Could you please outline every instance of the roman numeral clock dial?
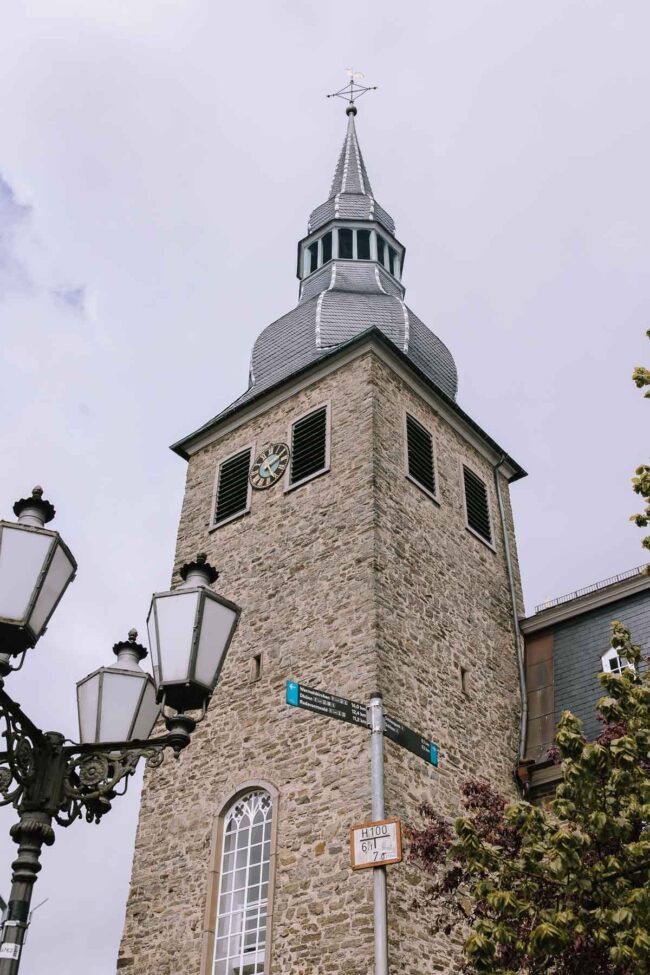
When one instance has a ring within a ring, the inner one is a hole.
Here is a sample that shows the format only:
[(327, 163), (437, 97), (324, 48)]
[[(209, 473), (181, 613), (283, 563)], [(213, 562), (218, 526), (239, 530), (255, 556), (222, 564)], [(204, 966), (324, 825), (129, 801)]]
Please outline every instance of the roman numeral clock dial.
[(273, 443), (265, 446), (254, 462), (249, 475), (252, 487), (257, 490), (265, 490), (274, 485), (283, 475), (289, 463), (290, 453), (289, 447), (283, 443)]

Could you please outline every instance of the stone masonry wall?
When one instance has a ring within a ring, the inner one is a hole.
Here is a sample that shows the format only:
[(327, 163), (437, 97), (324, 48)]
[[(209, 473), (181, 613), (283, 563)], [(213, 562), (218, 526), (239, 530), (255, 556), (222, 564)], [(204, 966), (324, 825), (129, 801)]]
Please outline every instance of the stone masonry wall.
[[(369, 975), (372, 956), (372, 899), (366, 876), (350, 875), (346, 838), (350, 823), (369, 817), (367, 743), (362, 729), (285, 706), (285, 681), (290, 678), (349, 697), (367, 697), (377, 682), (373, 616), (372, 391), (370, 380), (371, 359), (367, 355), (208, 447), (190, 460), (177, 544), (175, 572), (202, 549), (221, 574), (214, 588), (243, 607), (241, 620), (207, 717), (177, 764), (172, 760), (145, 778), (125, 931), (118, 969), (138, 975), (203, 975), (200, 963), (213, 822), (226, 797), (246, 780), (264, 779), (279, 789), (277, 858), (273, 935), (273, 972), (311, 975), (345, 971), (351, 975)], [(253, 495), (251, 513), (208, 533), (216, 467), (221, 458), (252, 442), (287, 441), (289, 421), (331, 399), (331, 472), (285, 494), (282, 483)], [(250, 683), (250, 657), (262, 651), (262, 680)]]
[[(488, 779), (506, 794), (514, 794), (512, 773), (517, 757), (519, 713), (518, 673), (514, 644), (511, 601), (492, 466), (384, 364), (375, 359), (372, 378), (376, 388), (375, 427), (377, 532), (376, 537), (379, 668), (386, 712), (440, 744), (440, 763), (437, 771), (388, 740), (386, 744), (386, 814), (400, 816), (404, 822), (421, 823), (418, 807), (424, 799), (445, 815), (458, 815), (459, 786), (473, 776)], [(391, 969), (404, 975), (455, 971), (457, 948), (445, 937), (433, 938), (427, 929), (426, 915), (412, 909), (413, 902), (427, 887), (419, 870), (407, 863), (389, 869), (389, 928)], [(432, 433), (437, 462), (437, 503), (405, 476), (404, 411), (408, 411)], [(487, 484), (494, 551), (465, 528), (462, 463), (466, 462)], [(507, 482), (501, 481), (513, 562), (517, 566)], [(460, 666), (466, 669), (467, 694), (461, 689)], [(520, 579), (516, 571), (516, 586), (522, 611)]]
[[(387, 711), (441, 744), (440, 771), (386, 742), (386, 813), (416, 823), (423, 798), (452, 815), (457, 809), (459, 783), (480, 774), (510, 789), (517, 744), (518, 696), (509, 593), (491, 467), (372, 353), (367, 353), (204, 449), (190, 460), (174, 570), (203, 550), (221, 573), (215, 589), (242, 605), (242, 619), (207, 717), (178, 763), (171, 761), (145, 777), (127, 917), (118, 970), (135, 975), (210, 975), (201, 957), (214, 821), (226, 798), (247, 780), (266, 780), (279, 791), (271, 973), (280, 975), (369, 975), (373, 972), (372, 871), (351, 872), (346, 842), (350, 825), (370, 818), (368, 735), (362, 729), (285, 706), (283, 689), (288, 678), (364, 702), (375, 688), (383, 691)], [(251, 512), (209, 534), (215, 471), (219, 459), (252, 442), (287, 441), (289, 421), (329, 400), (331, 404), (331, 471), (285, 494), (281, 485), (253, 495)], [(406, 975), (456, 971), (457, 947), (427, 933), (426, 918), (413, 911), (411, 902), (425, 884), (418, 870), (405, 863), (388, 868), (391, 970)], [(405, 478), (403, 414), (405, 406), (435, 434), (440, 506)], [(464, 457), (488, 483), (496, 552), (465, 530), (460, 463)], [(250, 682), (250, 657), (263, 653), (261, 681)], [(469, 695), (461, 693), (458, 664), (467, 667)], [(514, 546), (506, 481), (502, 483)]]

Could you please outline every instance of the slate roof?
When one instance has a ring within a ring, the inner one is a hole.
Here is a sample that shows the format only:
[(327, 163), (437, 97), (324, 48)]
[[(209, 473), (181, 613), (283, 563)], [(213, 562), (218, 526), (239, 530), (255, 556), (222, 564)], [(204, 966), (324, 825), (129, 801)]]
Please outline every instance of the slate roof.
[(359, 145), (354, 120), (354, 114), (349, 113), (346, 135), (335, 171), (329, 196), (326, 202), (317, 207), (311, 214), (308, 225), (309, 234), (333, 219), (362, 219), (375, 220), (384, 226), (392, 236), (395, 232), (395, 225), (392, 218), (375, 200)]
[(583, 723), (584, 732), (589, 739), (595, 739), (602, 729), (596, 713), (597, 703), (604, 693), (599, 678), (602, 668), (602, 655), (610, 649), (612, 620), (618, 620), (629, 626), (633, 642), (640, 645), (645, 658), (650, 650), (650, 577), (642, 573), (643, 567), (636, 567), (609, 579), (598, 582), (547, 602), (532, 615), (520, 621), (526, 644), (526, 669), (529, 707), (527, 738), (527, 759), (534, 762), (532, 785), (537, 789), (536, 768), (548, 764), (548, 752), (554, 740), (556, 726), (564, 710), (571, 710)]
[(256, 340), (252, 353), (249, 390), (237, 401), (238, 405), (310, 362), (315, 361), (325, 353), (371, 327), (377, 327), (402, 351), (408, 355), (450, 398), (455, 398), (457, 387), (456, 367), (449, 350), (417, 317), (406, 305), (402, 296), (403, 290), (391, 276), (374, 262), (332, 261), (306, 280), (301, 301), (293, 310), (267, 327)]
[[(377, 329), (403, 354), (450, 400), (455, 400), (457, 389), (457, 371), (452, 355), (445, 345), (404, 303), (404, 286), (378, 262), (336, 258), (318, 269), (302, 281), (297, 306), (263, 330), (255, 342), (251, 358), (248, 390), (200, 430), (211, 426), (255, 398), (368, 330)], [(386, 236), (394, 238), (395, 225), (391, 217), (375, 201), (357, 137), (353, 114), (349, 114), (346, 136), (337, 164), (328, 200), (312, 212), (309, 232), (335, 219), (344, 225), (346, 220), (367, 221), (382, 228)]]

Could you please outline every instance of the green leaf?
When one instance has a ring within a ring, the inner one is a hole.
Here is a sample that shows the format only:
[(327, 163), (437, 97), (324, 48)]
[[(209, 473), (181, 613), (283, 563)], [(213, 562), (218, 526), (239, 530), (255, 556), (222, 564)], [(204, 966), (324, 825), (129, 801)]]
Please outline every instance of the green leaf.
[(557, 926), (548, 922), (542, 922), (534, 928), (530, 936), (530, 943), (533, 953), (538, 954), (548, 954), (561, 947), (563, 940), (562, 934)]

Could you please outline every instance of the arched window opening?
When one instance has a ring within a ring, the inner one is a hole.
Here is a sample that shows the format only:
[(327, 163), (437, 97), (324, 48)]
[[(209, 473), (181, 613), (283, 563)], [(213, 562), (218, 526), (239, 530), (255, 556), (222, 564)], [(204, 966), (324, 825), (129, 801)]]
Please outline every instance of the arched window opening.
[(266, 975), (265, 958), (268, 905), (272, 814), (272, 799), (267, 791), (254, 790), (236, 799), (224, 816), (213, 975)]

